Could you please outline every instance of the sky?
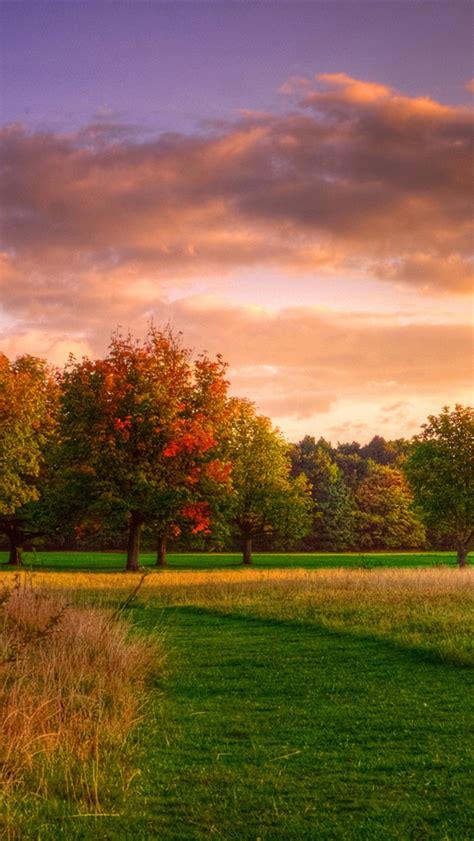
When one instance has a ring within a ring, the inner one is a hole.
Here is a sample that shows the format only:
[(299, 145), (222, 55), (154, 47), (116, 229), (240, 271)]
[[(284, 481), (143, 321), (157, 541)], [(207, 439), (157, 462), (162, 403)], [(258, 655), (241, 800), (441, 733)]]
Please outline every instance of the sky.
[(232, 393), (249, 398), (294, 442), (308, 434), (338, 442), (412, 436), (431, 413), (472, 399), (472, 186), (473, 5), (463, 0), (336, 0), (280, 1), (122, 0), (31, 2), (0, 1), (0, 154), (2, 173), (0, 232), (0, 350), (12, 358), (27, 352), (62, 365), (69, 354), (102, 356), (116, 328), (142, 338), (150, 322), (182, 331), (184, 346), (221, 355), (228, 361)]

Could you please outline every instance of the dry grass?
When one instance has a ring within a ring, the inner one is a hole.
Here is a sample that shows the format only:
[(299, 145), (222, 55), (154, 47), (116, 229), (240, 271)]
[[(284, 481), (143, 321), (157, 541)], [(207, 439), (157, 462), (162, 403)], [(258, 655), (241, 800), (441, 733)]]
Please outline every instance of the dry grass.
[[(163, 571), (148, 574), (139, 598), (160, 605), (196, 606), (224, 613), (236, 613), (278, 620), (309, 622), (331, 629), (386, 639), (403, 646), (425, 650), (444, 661), (463, 665), (474, 663), (473, 638), (474, 569), (436, 568), (399, 569), (395, 568), (366, 570), (358, 569), (296, 570), (245, 569), (210, 571)], [(131, 590), (137, 576), (122, 574), (48, 573), (42, 577), (55, 587), (74, 586), (76, 592), (98, 591), (111, 594)]]
[(14, 811), (23, 796), (70, 801), (83, 810), (100, 811), (102, 794), (110, 788), (108, 778), (120, 757), (129, 732), (139, 717), (146, 677), (160, 665), (160, 654), (155, 643), (130, 634), (130, 628), (107, 611), (73, 605), (66, 592), (33, 583), (27, 575), (8, 578), (9, 586), (4, 583), (0, 615), (0, 702), (3, 710), (0, 734), (0, 780), (4, 806)]
[[(464, 569), (436, 567), (432, 568), (340, 569), (307, 570), (301, 569), (241, 569), (210, 571), (161, 571), (147, 574), (140, 595), (141, 601), (162, 605), (184, 605), (200, 607), (226, 613), (237, 613), (279, 620), (311, 622), (329, 628), (390, 639), (398, 644), (430, 650), (446, 662), (474, 663), (473, 634), (474, 567)], [(123, 573), (48, 573), (35, 573), (35, 580), (55, 588), (73, 588), (76, 594), (93, 592), (114, 595), (130, 591), (137, 583), (136, 575)]]

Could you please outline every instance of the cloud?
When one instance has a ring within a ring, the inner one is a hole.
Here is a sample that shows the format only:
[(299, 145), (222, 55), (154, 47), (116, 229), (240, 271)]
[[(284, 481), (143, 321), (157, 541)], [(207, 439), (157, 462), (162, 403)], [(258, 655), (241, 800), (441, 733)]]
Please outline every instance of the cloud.
[(468, 325), (434, 325), (415, 323), (403, 325), (369, 314), (356, 319), (351, 313), (329, 314), (306, 308), (288, 308), (278, 313), (271, 313), (253, 308), (230, 306), (216, 300), (203, 302), (199, 298), (174, 302), (161, 312), (184, 333), (186, 343), (199, 349), (205, 346), (210, 353), (221, 352), (230, 364), (230, 375), (233, 391), (256, 401), (262, 411), (276, 418), (306, 419), (328, 411), (341, 400), (369, 401), (402, 412), (404, 403), (422, 395), (444, 401), (442, 395), (468, 393), (472, 376), (472, 334)]
[[(335, 73), (331, 74), (318, 74), (316, 78), (320, 81), (326, 82), (331, 86), (342, 88), (342, 95), (345, 101), (362, 105), (388, 99), (391, 95), (391, 90), (389, 87), (372, 82), (358, 80), (351, 77), (344, 73)], [(314, 93), (311, 100), (314, 101)]]
[(472, 378), (470, 329), (464, 324), (429, 324), (422, 313), (403, 325), (390, 316), (338, 314), (298, 306), (271, 312), (261, 308), (237, 307), (192, 291), (244, 276), (263, 268), (267, 277), (287, 275), (289, 285), (314, 278), (316, 283), (350, 280), (357, 296), (364, 278), (376, 279), (397, 291), (400, 287), (439, 296), (467, 295), (472, 285), (471, 182), (472, 113), (466, 108), (452, 108), (427, 98), (406, 97), (387, 86), (337, 73), (288, 80), (281, 89), (289, 104), (285, 113), (242, 112), (234, 122), (221, 121), (187, 136), (168, 133), (154, 138), (120, 121), (118, 115), (98, 112), (96, 121), (73, 134), (33, 132), (17, 124), (0, 131), (2, 177), (0, 277), (1, 318), (13, 324), (0, 343), (9, 357), (27, 351), (61, 362), (71, 348), (77, 355), (103, 353), (110, 333), (117, 325), (143, 335), (148, 319), (183, 330), (185, 345), (220, 353), (229, 361), (233, 392), (250, 397), (287, 430), (309, 430), (323, 418), (331, 434), (350, 437), (350, 430), (399, 427), (468, 393)]
[(23, 332), (5, 332), (0, 339), (0, 352), (4, 353), (8, 358), (13, 359), (25, 354), (32, 355), (47, 360), (52, 364), (62, 368), (70, 353), (79, 358), (92, 355), (92, 349), (86, 340), (63, 333), (49, 333), (36, 328)]
[[(182, 331), (184, 344), (198, 352), (205, 349), (212, 355), (219, 353), (228, 361), (231, 393), (251, 399), (295, 441), (305, 434), (323, 434), (333, 440), (369, 440), (375, 432), (391, 437), (413, 434), (429, 412), (437, 412), (445, 403), (468, 402), (472, 380), (472, 332), (467, 324), (398, 323), (394, 318), (375, 314), (331, 313), (305, 307), (292, 307), (273, 313), (260, 307), (233, 306), (215, 297), (198, 295), (173, 301), (159, 300), (148, 314), (160, 328), (171, 322), (176, 331)], [(0, 343), (0, 349), (12, 358), (27, 351), (61, 364), (70, 350), (79, 358), (84, 354), (95, 356), (105, 351), (110, 332), (97, 328), (82, 333), (49, 329), (44, 325), (25, 329), (22, 333), (12, 330)], [(133, 322), (122, 320), (124, 331), (130, 326), (136, 336), (147, 329), (142, 317)]]
[[(43, 321), (56, 326), (96, 317), (98, 307), (109, 307), (113, 318), (121, 317), (121, 311), (136, 307), (143, 311), (170, 288), (189, 285), (198, 276), (220, 276), (249, 267), (264, 266), (289, 273), (312, 273), (320, 277), (366, 275), (436, 293), (465, 293), (468, 288), (472, 186), (470, 180), (472, 120), (469, 110), (445, 106), (427, 98), (408, 98), (383, 85), (338, 74), (320, 74), (315, 80), (293, 78), (283, 87), (293, 100), (288, 113), (244, 114), (234, 123), (222, 123), (194, 135), (165, 134), (146, 141), (130, 127), (108, 121), (98, 122), (70, 135), (31, 131), (17, 124), (1, 131), (3, 274), (0, 290), (4, 311), (27, 320), (42, 312)], [(150, 299), (133, 293), (145, 280), (149, 285)]]
[(474, 261), (470, 258), (463, 258), (455, 253), (436, 260), (431, 254), (415, 253), (407, 258), (390, 262), (375, 264), (373, 268), (375, 275), (380, 278), (411, 285), (418, 286), (429, 292), (441, 288), (447, 291), (470, 293), (473, 289), (474, 277)]

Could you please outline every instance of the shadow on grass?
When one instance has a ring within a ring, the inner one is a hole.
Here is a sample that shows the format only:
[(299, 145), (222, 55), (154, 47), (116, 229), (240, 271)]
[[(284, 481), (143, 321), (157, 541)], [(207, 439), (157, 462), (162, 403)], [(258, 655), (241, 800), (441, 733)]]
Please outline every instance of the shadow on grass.
[[(310, 635), (315, 634), (320, 637), (335, 638), (355, 642), (370, 644), (382, 651), (398, 655), (402, 655), (405, 661), (415, 664), (426, 664), (455, 669), (473, 670), (474, 664), (464, 652), (457, 654), (444, 655), (439, 651), (421, 646), (413, 645), (374, 634), (333, 628), (313, 620), (281, 619), (277, 617), (261, 617), (237, 611), (226, 611), (199, 607), (174, 605), (158, 608), (164, 617), (165, 613), (176, 612), (196, 617), (205, 616), (263, 627), (278, 627), (300, 631)], [(133, 610), (140, 609), (141, 605), (137, 604), (131, 606)]]

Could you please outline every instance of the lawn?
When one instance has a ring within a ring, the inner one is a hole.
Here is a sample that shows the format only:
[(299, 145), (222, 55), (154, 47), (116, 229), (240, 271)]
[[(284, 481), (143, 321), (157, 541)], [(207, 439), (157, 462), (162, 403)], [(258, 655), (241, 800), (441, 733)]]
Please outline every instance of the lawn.
[[(346, 567), (407, 567), (430, 566), (439, 564), (456, 566), (456, 555), (452, 552), (433, 552), (328, 553), (255, 553), (253, 562), (256, 567), (282, 568), (297, 567), (308, 569), (316, 569)], [(101, 572), (123, 570), (125, 566), (125, 553), (115, 552), (81, 552), (59, 551), (47, 552), (24, 552), (24, 564), (32, 569), (71, 571), (75, 569)], [(224, 569), (241, 565), (242, 555), (238, 553), (169, 553), (167, 566), (171, 569), (191, 570), (198, 569)], [(145, 567), (155, 567), (156, 556), (152, 553), (141, 553), (140, 564)], [(5, 563), (8, 558), (7, 552), (0, 552), (0, 564)]]
[[(78, 839), (221, 839), (225, 841), (297, 841), (307, 839), (468, 841), (472, 836), (469, 783), (473, 771), (469, 737), (472, 724), (472, 595), (473, 573), (441, 566), (428, 569), (396, 569), (393, 556), (383, 569), (293, 569), (293, 557), (285, 569), (172, 570), (149, 574), (126, 614), (140, 629), (160, 637), (168, 657), (165, 672), (150, 689), (143, 719), (133, 736), (133, 767), (128, 769), (127, 795), (121, 803), (103, 796), (102, 813), (91, 818), (60, 803), (46, 804), (18, 837)], [(77, 571), (68, 574), (63, 563), (61, 573), (38, 572), (35, 577), (61, 589), (71, 587), (80, 598), (117, 599), (117, 592), (130, 590), (137, 576), (109, 572), (105, 575)]]

